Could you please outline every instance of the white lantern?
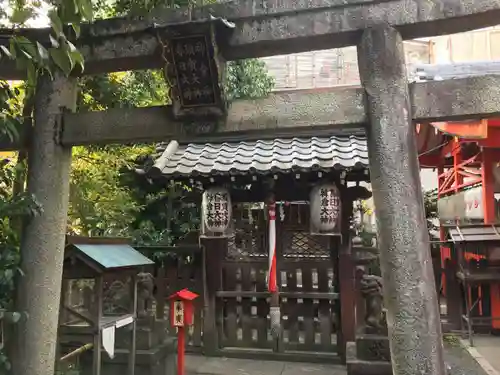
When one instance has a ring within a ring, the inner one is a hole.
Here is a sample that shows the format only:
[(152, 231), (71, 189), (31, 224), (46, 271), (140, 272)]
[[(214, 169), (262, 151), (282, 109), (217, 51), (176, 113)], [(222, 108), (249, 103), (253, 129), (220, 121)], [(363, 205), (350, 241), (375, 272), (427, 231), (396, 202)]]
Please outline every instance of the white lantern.
[(204, 191), (202, 201), (202, 218), (201, 235), (204, 237), (226, 237), (232, 235), (232, 206), (230, 194), (227, 189), (220, 187), (214, 187)]
[(312, 190), (310, 196), (310, 233), (313, 235), (341, 235), (341, 201), (340, 192), (336, 185), (332, 183), (317, 185)]

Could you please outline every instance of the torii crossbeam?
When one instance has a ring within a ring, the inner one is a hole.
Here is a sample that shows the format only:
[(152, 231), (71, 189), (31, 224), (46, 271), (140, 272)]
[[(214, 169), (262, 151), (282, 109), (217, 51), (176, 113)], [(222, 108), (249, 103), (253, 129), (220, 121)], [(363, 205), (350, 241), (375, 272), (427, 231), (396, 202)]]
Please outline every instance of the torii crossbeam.
[[(231, 104), (227, 119), (214, 121), (200, 120), (188, 124), (174, 117), (171, 106), (161, 106), (145, 108), (120, 108), (103, 111), (95, 111), (75, 113), (64, 113), (60, 120), (61, 126), (58, 135), (61, 145), (70, 146), (97, 144), (124, 144), (132, 142), (159, 142), (168, 139), (174, 139), (183, 142), (230, 142), (285, 137), (364, 133), (369, 123), (365, 102), (367, 98), (362, 87), (351, 87), (271, 93), (267, 98), (255, 100), (238, 100)], [(500, 116), (500, 74), (480, 75), (477, 69), (472, 68), (458, 79), (410, 83), (410, 99), (412, 106), (412, 119), (415, 123), (493, 117)], [(5, 136), (3, 140), (0, 136), (0, 151), (8, 151), (18, 149), (20, 145), (14, 144)], [(500, 73), (500, 63), (489, 63), (489, 68)], [(426, 70), (439, 69), (431, 65)]]
[[(357, 44), (364, 29), (381, 24), (388, 24), (396, 28), (404, 39), (419, 38), (466, 31), (498, 24), (500, 17), (500, 0), (465, 1), (449, 0), (317, 0), (313, 1), (245, 0), (233, 0), (217, 4), (210, 4), (190, 11), (186, 8), (158, 10), (149, 18), (143, 20), (117, 19), (99, 21), (82, 28), (81, 38), (76, 44), (84, 55), (86, 62), (86, 74), (163, 67), (158, 55), (158, 42), (156, 33), (170, 25), (194, 21), (201, 23), (210, 21), (211, 17), (220, 17), (235, 23), (235, 29), (220, 45), (221, 54), (228, 60), (242, 59), (344, 47)], [(2, 60), (0, 67), (0, 79), (14, 79), (20, 76), (14, 65)], [(23, 33), (42, 42), (49, 43), (49, 29), (32, 29)], [(2, 33), (12, 33), (10, 29)]]

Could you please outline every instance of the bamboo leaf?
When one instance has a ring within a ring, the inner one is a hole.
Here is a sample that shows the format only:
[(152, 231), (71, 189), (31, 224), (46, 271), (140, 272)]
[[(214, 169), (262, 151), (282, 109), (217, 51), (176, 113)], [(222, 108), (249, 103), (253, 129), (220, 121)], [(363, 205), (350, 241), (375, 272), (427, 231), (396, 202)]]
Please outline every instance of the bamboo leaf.
[(19, 135), (16, 125), (12, 119), (8, 118), (6, 118), (4, 124), (6, 132), (11, 141), (18, 139)]
[(12, 55), (8, 48), (2, 45), (0, 45), (0, 51), (7, 57), (11, 59), (14, 57)]
[(18, 45), (20, 50), (25, 52), (33, 59), (37, 59), (37, 49), (34, 43), (33, 43), (28, 39), (22, 36), (18, 36), (14, 38), (14, 39), (17, 44)]
[(63, 33), (63, 25), (62, 21), (55, 10), (51, 10), (48, 15), (51, 22), (51, 26), (55, 33), (57, 37), (60, 37)]
[(77, 39), (78, 38), (80, 37), (81, 29), (80, 25), (77, 23), (72, 23), (71, 25), (75, 33)]
[(74, 0), (66, 0), (68, 1), (64, 1), (63, 5), (60, 9), (60, 17), (63, 22), (63, 23), (67, 24), (72, 23), (79, 22), (81, 17), (78, 14), (78, 9), (77, 5)]
[(60, 49), (52, 48), (48, 50), (51, 57), (54, 62), (63, 72), (65, 75), (69, 76), (73, 67), (73, 64), (71, 58), (68, 53), (64, 50)]
[(22, 55), (18, 56), (18, 60), (21, 56), (23, 57), (27, 60), (31, 61), (32, 59), (33, 61), (33, 57), (27, 52), (23, 50), (20, 50), (21, 54)]
[(28, 64), (27, 69), (27, 82), (29, 86), (34, 87), (36, 86), (37, 78), (37, 70), (34, 64), (32, 62)]
[(67, 40), (66, 47), (67, 45), (67, 50), (71, 53), (75, 53), (73, 52), (78, 51), (76, 47), (72, 42), (68, 41)]
[(9, 50), (12, 57), (13, 58), (15, 59), (17, 56), (17, 47), (14, 39), (12, 37), (9, 42)]
[(48, 52), (46, 48), (38, 42), (36, 44), (38, 52), (38, 56), (39, 55), (41, 60), (44, 61), (50, 60), (49, 59), (50, 57)]
[(30, 60), (25, 51), (20, 51), (16, 59), (15, 60), (16, 67), (20, 70), (25, 70), (27, 67), (27, 61), (31, 61)]
[(94, 21), (93, 20), (93, 9), (91, 0), (76, 0), (77, 2), (78, 9), (83, 18), (90, 22)]
[(78, 50), (74, 50), (76, 51), (71, 52), (71, 56), (75, 66), (79, 66), (81, 70), (82, 74), (84, 70), (84, 59), (82, 54)]
[(36, 14), (33, 8), (25, 7), (23, 8), (18, 8), (14, 9), (13, 13), (10, 19), (10, 21), (14, 24), (23, 24)]
[(53, 48), (59, 48), (59, 42), (51, 35), (49, 35), (50, 41)]

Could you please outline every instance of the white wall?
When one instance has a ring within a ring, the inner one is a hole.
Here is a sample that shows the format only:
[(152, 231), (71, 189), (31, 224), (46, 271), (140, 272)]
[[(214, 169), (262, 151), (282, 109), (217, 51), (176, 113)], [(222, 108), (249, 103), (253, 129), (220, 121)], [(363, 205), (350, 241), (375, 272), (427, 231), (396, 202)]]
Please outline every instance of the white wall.
[[(346, 48), (317, 51), (313, 51), (302, 53), (267, 57), (262, 59), (266, 64), (269, 72), (276, 80), (275, 91), (287, 90), (319, 88), (347, 85), (359, 85), (360, 81), (358, 68), (356, 47), (346, 47)], [(430, 63), (430, 43), (427, 41), (405, 41), (405, 48), (406, 60), (410, 70), (413, 63)]]

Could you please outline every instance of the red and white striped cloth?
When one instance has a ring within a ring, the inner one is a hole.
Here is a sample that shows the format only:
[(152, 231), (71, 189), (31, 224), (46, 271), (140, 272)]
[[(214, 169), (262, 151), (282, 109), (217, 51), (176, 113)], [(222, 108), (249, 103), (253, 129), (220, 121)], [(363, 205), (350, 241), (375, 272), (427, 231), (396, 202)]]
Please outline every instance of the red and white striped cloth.
[(277, 290), (276, 258), (276, 204), (273, 202), (268, 204), (269, 230), (269, 255), (268, 284), (268, 288), (269, 292), (276, 292)]

